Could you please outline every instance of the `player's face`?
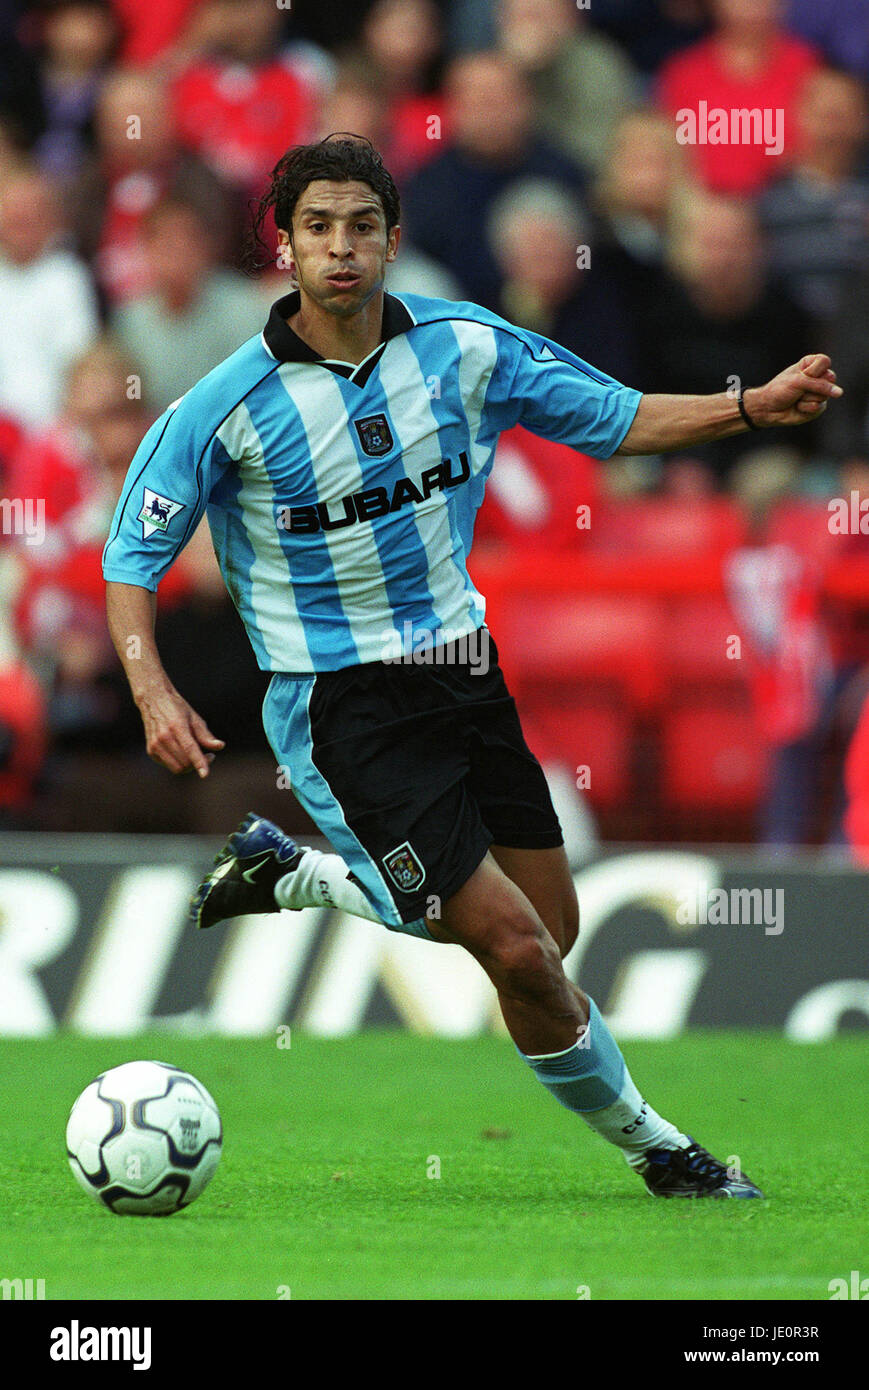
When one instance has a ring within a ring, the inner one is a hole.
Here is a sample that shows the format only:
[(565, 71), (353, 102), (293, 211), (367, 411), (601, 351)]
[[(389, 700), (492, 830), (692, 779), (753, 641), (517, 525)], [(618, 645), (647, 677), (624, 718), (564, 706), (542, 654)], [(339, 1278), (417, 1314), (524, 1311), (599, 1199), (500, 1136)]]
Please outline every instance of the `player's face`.
[(285, 249), (285, 259), (294, 274), (301, 293), (327, 312), (345, 318), (361, 311), (383, 288), (387, 264), (395, 259), (400, 233), (396, 226), (387, 232), (384, 212), (379, 198), (367, 184), (357, 181), (344, 183), (316, 179), (304, 191), (297, 202), (293, 220), (292, 243), (286, 232), (279, 232), (279, 240)]

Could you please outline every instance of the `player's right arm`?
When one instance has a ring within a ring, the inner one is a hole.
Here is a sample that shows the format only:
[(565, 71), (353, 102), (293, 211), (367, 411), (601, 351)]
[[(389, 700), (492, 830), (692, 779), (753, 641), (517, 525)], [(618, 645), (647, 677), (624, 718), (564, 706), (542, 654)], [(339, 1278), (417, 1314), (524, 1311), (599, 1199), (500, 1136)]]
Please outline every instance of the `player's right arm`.
[(174, 774), (194, 769), (200, 777), (208, 776), (209, 762), (224, 745), (176, 690), (162, 664), (154, 636), (158, 584), (197, 529), (211, 494), (230, 462), (214, 428), (222, 416), (211, 408), (201, 383), (153, 423), (134, 456), (112, 522), (103, 557), (109, 630), (143, 721), (148, 755)]
[(209, 764), (225, 743), (213, 735), (204, 721), (174, 687), (161, 662), (154, 635), (156, 612), (156, 594), (139, 585), (107, 580), (106, 603), (109, 631), (128, 680), (132, 696), (142, 717), (148, 755), (171, 772), (178, 774), (193, 769), (201, 777), (208, 776)]

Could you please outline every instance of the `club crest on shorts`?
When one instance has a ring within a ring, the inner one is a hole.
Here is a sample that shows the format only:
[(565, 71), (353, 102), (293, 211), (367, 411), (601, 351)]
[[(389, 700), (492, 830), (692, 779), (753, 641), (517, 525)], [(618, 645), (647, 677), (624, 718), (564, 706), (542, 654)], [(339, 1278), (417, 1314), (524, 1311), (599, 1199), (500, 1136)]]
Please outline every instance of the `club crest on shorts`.
[(137, 519), (143, 523), (143, 538), (147, 539), (156, 532), (165, 533), (168, 529), (169, 523), (177, 513), (185, 509), (185, 505), (164, 497), (145, 487), (144, 492), (143, 504)]
[(404, 842), (386, 855), (382, 861), (392, 880), (402, 892), (411, 893), (425, 881), (426, 872), (412, 848), (409, 842)]
[(392, 449), (394, 442), (392, 434), (385, 416), (381, 414), (353, 421), (364, 452), (370, 456), (377, 457), (385, 455)]

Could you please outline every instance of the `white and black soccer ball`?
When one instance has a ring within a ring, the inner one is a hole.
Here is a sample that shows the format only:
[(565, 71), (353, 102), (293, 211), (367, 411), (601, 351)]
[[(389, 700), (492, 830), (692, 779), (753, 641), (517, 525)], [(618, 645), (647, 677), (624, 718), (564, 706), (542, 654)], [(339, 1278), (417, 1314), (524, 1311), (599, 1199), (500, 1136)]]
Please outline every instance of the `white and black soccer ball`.
[(66, 1130), (67, 1153), (74, 1176), (85, 1191), (117, 1214), (168, 1215), (190, 1204), (200, 1195), (214, 1174), (220, 1158), (223, 1134), (220, 1115), (215, 1101), (203, 1085), (185, 1070), (157, 1061), (132, 1061), (103, 1072), (86, 1087), (72, 1107)]

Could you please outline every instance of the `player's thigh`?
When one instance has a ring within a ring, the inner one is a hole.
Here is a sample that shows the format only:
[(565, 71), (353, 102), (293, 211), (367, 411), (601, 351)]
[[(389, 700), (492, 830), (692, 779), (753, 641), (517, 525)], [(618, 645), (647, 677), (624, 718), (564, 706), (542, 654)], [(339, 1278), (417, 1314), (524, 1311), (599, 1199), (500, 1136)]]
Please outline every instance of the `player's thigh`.
[(436, 940), (462, 945), (486, 968), (507, 957), (516, 944), (539, 942), (547, 937), (545, 925), (524, 892), (504, 873), (490, 851), (482, 860), (463, 885), (442, 904), (440, 920), (429, 924), (429, 930)]
[(537, 849), (515, 848), (493, 844), (490, 852), (503, 872), (521, 891), (531, 903), (564, 956), (570, 951), (577, 937), (579, 924), (579, 909), (573, 879), (564, 847)]

